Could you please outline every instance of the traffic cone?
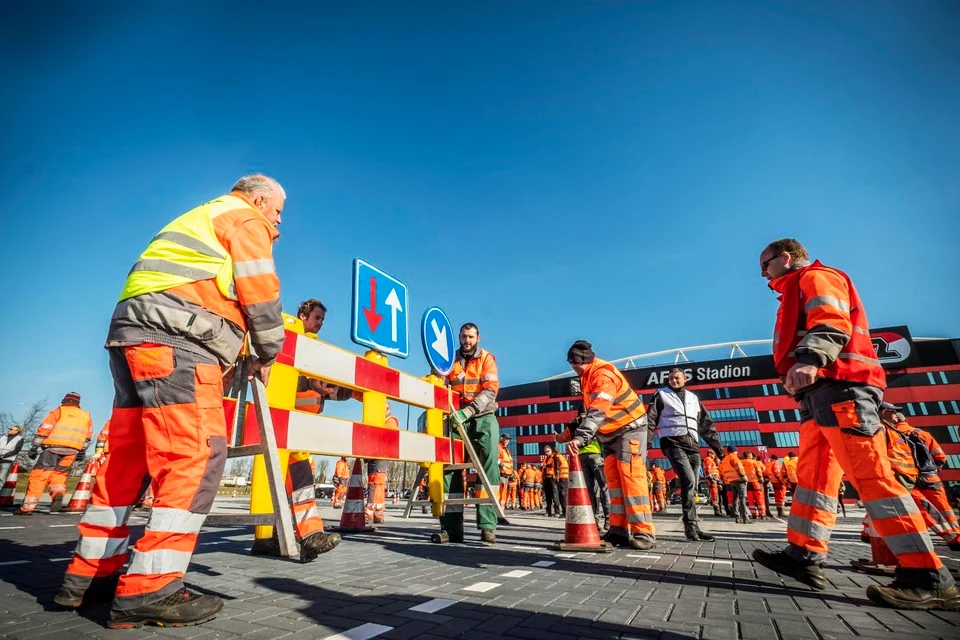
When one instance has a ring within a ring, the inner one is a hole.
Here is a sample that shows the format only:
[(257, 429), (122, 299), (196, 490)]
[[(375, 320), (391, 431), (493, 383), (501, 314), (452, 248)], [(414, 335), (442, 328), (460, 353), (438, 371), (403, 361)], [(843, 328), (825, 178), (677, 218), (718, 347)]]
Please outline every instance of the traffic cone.
[(851, 566), (857, 571), (871, 575), (888, 576), (894, 576), (898, 562), (897, 558), (878, 534), (873, 524), (869, 521), (869, 529), (871, 549), (871, 559), (857, 559), (851, 561)]
[(19, 466), (19, 462), (14, 462), (11, 467), (8, 475), (0, 491), (0, 507), (10, 507), (14, 506), (14, 497), (18, 478)]
[(351, 476), (348, 483), (347, 493), (343, 508), (339, 526), (330, 529), (342, 533), (355, 533), (376, 531), (375, 527), (365, 525), (365, 498), (362, 477), (362, 465), (359, 457), (355, 462)]
[(566, 502), (566, 513), (565, 536), (564, 541), (556, 543), (554, 547), (560, 551), (609, 552), (612, 547), (609, 543), (601, 541), (594, 512), (578, 455), (570, 454), (568, 457), (569, 467), (568, 488)]
[(91, 460), (86, 467), (80, 481), (77, 485), (70, 501), (64, 511), (71, 512), (81, 512), (85, 510), (91, 499), (92, 481), (97, 464), (95, 460)]
[(398, 504), (400, 503), (399, 496), (399, 490), (395, 490), (393, 497), (392, 504)]

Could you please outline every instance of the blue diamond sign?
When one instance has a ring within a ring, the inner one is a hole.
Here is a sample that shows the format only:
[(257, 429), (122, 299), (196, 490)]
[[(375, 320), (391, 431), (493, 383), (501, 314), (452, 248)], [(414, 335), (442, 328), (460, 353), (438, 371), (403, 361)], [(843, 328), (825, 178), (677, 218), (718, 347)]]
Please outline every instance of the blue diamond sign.
[(454, 332), (447, 315), (438, 307), (430, 307), (423, 314), (421, 325), (422, 344), (427, 361), (435, 372), (441, 376), (446, 376), (452, 370), (455, 357)]
[(405, 358), (409, 355), (408, 327), (407, 316), (409, 305), (406, 285), (394, 277), (359, 258), (355, 258), (354, 266), (353, 305), (351, 339), (357, 344), (371, 348), (383, 353)]

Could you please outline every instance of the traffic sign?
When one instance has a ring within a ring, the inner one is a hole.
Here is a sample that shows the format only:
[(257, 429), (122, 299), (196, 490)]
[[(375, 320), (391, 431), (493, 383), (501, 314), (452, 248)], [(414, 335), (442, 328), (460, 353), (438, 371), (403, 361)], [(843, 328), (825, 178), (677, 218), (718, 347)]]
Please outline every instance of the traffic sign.
[(354, 265), (353, 304), (351, 339), (357, 344), (369, 347), (383, 353), (406, 358), (409, 354), (408, 325), (407, 321), (408, 301), (408, 292), (406, 286), (401, 281), (359, 258), (355, 258)]
[(444, 312), (438, 307), (430, 307), (423, 314), (421, 325), (422, 344), (427, 361), (438, 375), (445, 376), (452, 370), (455, 357), (454, 334), (449, 320)]

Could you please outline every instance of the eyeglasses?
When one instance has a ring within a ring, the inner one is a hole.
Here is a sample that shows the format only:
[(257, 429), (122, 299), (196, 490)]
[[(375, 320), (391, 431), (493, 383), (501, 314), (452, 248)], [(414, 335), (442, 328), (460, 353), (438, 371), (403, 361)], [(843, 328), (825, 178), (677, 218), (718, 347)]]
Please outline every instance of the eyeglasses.
[(778, 258), (783, 254), (778, 254), (766, 260), (761, 262), (761, 267), (762, 271), (766, 271), (769, 264), (769, 263)]

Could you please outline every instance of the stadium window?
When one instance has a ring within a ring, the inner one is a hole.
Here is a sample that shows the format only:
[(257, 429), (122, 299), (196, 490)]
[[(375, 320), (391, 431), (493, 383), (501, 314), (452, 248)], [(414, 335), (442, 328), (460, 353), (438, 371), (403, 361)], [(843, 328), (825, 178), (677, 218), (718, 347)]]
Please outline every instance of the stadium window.
[(946, 415), (948, 412), (946, 408), (945, 403), (942, 401), (938, 401), (938, 406), (942, 415)]
[(947, 426), (948, 431), (950, 435), (951, 441), (952, 442), (956, 443), (960, 442), (960, 426), (953, 425), (951, 426)]
[(783, 410), (779, 410), (780, 421), (782, 422), (786, 422), (786, 419), (785, 414)]
[(566, 452), (566, 443), (557, 443), (555, 446), (560, 454), (565, 454)]
[(916, 414), (915, 410), (913, 406), (913, 403), (906, 403), (905, 407), (907, 411), (910, 416), (915, 416)]
[(927, 407), (925, 402), (922, 402), (918, 403), (920, 409), (923, 415), (925, 416), (929, 415)]
[(952, 469), (960, 469), (960, 455), (956, 454), (947, 455), (946, 467)]
[(799, 432), (775, 432), (774, 434), (776, 446), (781, 447), (799, 447)]
[(945, 372), (941, 371), (940, 370), (939, 375), (943, 384), (948, 384), (948, 380)]
[(768, 385), (764, 384), (763, 386), (762, 384), (763, 395), (765, 396), (769, 396), (769, 392)]
[(952, 413), (956, 414), (960, 414), (960, 408), (958, 408), (958, 406), (957, 401), (953, 400), (951, 402)]
[(775, 395), (779, 395), (779, 385), (777, 384), (772, 384), (771, 387), (774, 396)]
[(928, 372), (927, 374), (930, 386), (931, 385), (936, 385), (937, 383), (934, 377), (934, 376), (933, 372)]
[(776, 418), (773, 410), (769, 410), (768, 412), (769, 416), (769, 421), (772, 422), (776, 422)]

